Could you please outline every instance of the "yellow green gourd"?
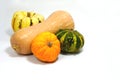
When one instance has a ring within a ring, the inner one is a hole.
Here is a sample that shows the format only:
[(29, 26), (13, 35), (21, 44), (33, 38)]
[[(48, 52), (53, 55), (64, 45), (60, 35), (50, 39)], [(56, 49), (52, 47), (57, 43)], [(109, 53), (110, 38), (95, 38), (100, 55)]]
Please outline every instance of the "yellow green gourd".
[(44, 21), (44, 16), (40, 14), (34, 12), (20, 11), (16, 11), (13, 15), (11, 24), (14, 31), (15, 32), (23, 28), (25, 28), (36, 24), (40, 23)]

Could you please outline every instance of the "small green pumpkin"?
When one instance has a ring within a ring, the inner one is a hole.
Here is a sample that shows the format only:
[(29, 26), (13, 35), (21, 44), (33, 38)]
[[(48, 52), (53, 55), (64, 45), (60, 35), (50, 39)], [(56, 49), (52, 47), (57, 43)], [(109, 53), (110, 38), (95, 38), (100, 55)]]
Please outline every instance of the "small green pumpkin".
[(84, 43), (84, 39), (83, 35), (76, 30), (59, 30), (56, 34), (57, 38), (60, 40), (61, 46), (61, 51), (64, 52), (68, 53), (79, 52), (82, 47), (83, 47)]

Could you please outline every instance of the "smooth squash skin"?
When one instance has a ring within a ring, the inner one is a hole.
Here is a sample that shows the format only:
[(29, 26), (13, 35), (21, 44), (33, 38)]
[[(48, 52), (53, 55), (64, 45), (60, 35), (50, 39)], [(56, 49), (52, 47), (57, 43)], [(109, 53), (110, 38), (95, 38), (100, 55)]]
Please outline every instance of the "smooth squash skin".
[(65, 11), (59, 10), (60, 11), (56, 11), (51, 14), (44, 22), (34, 25), (34, 28), (33, 26), (26, 28), (24, 28), (20, 30), (15, 32), (11, 37), (10, 42), (12, 47), (17, 53), (22, 54), (31, 54), (31, 43), (32, 41), (39, 33), (47, 31), (54, 33), (55, 33), (61, 29), (74, 29), (74, 23), (73, 19), (69, 13)]

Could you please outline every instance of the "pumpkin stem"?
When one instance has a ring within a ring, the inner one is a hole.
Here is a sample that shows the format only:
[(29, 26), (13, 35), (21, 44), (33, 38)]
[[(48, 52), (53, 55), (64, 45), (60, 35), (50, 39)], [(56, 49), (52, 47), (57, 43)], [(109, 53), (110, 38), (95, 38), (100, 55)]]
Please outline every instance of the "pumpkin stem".
[(48, 46), (51, 47), (52, 47), (52, 42), (48, 42)]

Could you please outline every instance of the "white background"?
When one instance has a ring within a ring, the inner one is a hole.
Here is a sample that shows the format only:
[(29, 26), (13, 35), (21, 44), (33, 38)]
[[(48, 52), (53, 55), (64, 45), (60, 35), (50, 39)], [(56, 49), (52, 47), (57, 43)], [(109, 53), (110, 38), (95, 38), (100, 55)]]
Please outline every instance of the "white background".
[[(120, 27), (120, 0), (0, 0), (0, 80), (120, 80)], [(57, 10), (65, 10), (69, 12), (72, 16), (74, 20), (75, 24), (75, 29), (77, 30), (84, 35), (85, 40), (85, 44), (83, 48), (82, 52), (76, 55), (59, 55), (59, 59), (54, 63), (50, 64), (43, 63), (39, 61), (32, 55), (26, 56), (18, 55), (10, 46), (10, 37), (13, 33), (11, 26), (11, 21), (13, 13), (18, 10), (35, 11), (35, 12), (43, 14), (46, 18), (53, 12)]]

